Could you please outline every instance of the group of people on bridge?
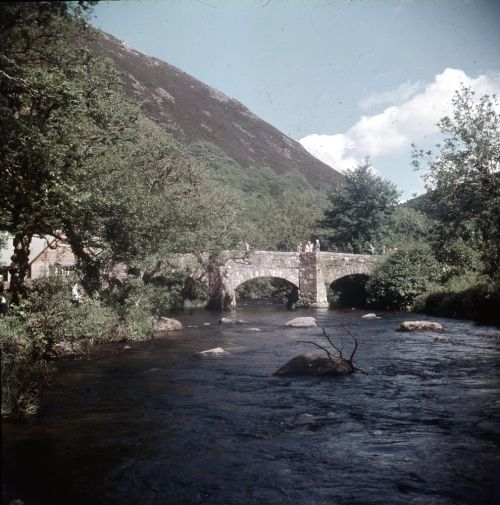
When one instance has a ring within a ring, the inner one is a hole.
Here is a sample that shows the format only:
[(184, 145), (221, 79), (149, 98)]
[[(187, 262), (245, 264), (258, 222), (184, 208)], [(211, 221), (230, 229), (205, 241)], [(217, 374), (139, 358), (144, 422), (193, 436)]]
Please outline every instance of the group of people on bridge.
[(309, 241), (304, 245), (300, 242), (297, 247), (297, 252), (303, 252), (307, 253), (318, 252), (320, 251), (320, 242), (317, 238), (314, 244), (310, 241)]

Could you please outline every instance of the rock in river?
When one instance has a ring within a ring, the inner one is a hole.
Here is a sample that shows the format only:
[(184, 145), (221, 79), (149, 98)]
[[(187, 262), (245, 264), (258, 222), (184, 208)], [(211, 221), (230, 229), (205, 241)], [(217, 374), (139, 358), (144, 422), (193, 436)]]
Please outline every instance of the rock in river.
[(286, 326), (299, 327), (316, 327), (317, 325), (316, 321), (314, 317), (298, 317), (291, 320), (286, 323)]
[(293, 358), (275, 372), (273, 375), (278, 376), (331, 376), (346, 375), (354, 372), (354, 368), (351, 362), (338, 358), (331, 360), (327, 357), (316, 353), (304, 353)]
[(170, 331), (179, 330), (183, 328), (182, 324), (178, 320), (171, 318), (161, 317), (155, 321), (154, 331), (159, 331), (166, 332)]
[(220, 347), (216, 347), (218, 348), (213, 348), (208, 350), (202, 351), (200, 353), (201, 355), (210, 356), (217, 356), (226, 354), (230, 354), (222, 348)]
[(423, 321), (403, 321), (397, 329), (400, 331), (407, 331), (405, 332), (414, 331), (443, 331), (443, 326), (437, 322)]
[(219, 324), (234, 324), (232, 325), (246, 324), (246, 321), (239, 319), (231, 319), (224, 317), (222, 317), (219, 322)]

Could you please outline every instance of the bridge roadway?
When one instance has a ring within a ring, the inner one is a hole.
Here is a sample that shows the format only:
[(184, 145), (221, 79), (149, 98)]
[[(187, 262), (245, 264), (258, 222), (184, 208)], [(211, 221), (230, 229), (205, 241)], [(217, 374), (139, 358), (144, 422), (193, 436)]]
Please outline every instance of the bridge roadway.
[[(214, 309), (234, 308), (236, 304), (236, 289), (243, 283), (250, 280), (265, 277), (271, 277), (285, 279), (298, 288), (301, 295), (307, 295), (313, 299), (313, 307), (328, 307), (327, 296), (328, 287), (335, 281), (343, 277), (351, 275), (370, 275), (379, 256), (325, 252), (300, 253), (296, 252), (253, 251), (245, 255), (227, 251), (222, 254), (219, 266), (211, 266), (208, 270), (208, 307)], [(188, 271), (191, 276), (197, 269), (198, 262), (192, 255), (177, 255), (178, 270)]]

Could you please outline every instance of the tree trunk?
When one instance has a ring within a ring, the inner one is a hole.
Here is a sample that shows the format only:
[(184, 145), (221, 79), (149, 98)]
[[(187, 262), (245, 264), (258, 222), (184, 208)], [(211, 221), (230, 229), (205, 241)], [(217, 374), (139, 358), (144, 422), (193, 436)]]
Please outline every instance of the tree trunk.
[(68, 242), (71, 247), (72, 251), (76, 258), (77, 266), (82, 274), (81, 283), (87, 294), (91, 296), (96, 292), (98, 292), (100, 287), (100, 261), (92, 255), (92, 252), (88, 251), (84, 243), (79, 236), (71, 227), (66, 226), (64, 230)]
[(18, 304), (21, 297), (26, 293), (25, 280), (29, 272), (29, 258), (32, 235), (21, 232), (15, 234), (13, 241), (14, 252), (11, 258), (11, 262), (9, 272), (11, 276), (10, 283), (10, 289), (12, 293), (12, 304)]

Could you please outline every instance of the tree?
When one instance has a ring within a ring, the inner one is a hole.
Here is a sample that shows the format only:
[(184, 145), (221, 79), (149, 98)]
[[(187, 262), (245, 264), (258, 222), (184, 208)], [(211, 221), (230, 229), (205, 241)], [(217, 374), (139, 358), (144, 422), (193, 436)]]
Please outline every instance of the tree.
[(500, 268), (500, 179), (500, 106), (495, 96), (484, 95), (477, 99), (471, 88), (463, 87), (456, 92), (452, 101), (453, 109), (452, 115), (443, 117), (438, 124), (439, 128), (445, 139), (443, 144), (436, 146), (439, 152), (435, 157), (431, 151), (425, 152), (414, 147), (413, 163), (416, 168), (428, 168), (424, 176), (429, 194), (430, 205), (438, 210), (444, 224), (441, 228), (443, 240), (439, 241), (438, 249), (443, 248), (443, 241), (447, 243), (460, 239), (467, 245), (475, 249), (479, 248), (488, 275), (498, 278)]
[(428, 242), (429, 236), (433, 221), (422, 212), (416, 209), (399, 205), (395, 210), (391, 218), (389, 231), (387, 235), (387, 241), (386, 245), (391, 248), (399, 248), (406, 247), (411, 243), (415, 244), (423, 241)]
[(439, 266), (428, 245), (417, 245), (404, 249), (398, 250), (389, 256), (379, 264), (367, 284), (367, 301), (371, 304), (382, 309), (411, 310), (415, 308), (415, 304), (419, 296), (427, 292), (433, 282), (439, 279), (440, 271)]
[[(23, 293), (31, 240), (34, 234), (45, 235), (63, 231), (68, 239), (72, 242), (72, 229), (68, 225), (72, 206), (79, 205), (79, 188), (76, 182), (86, 175), (86, 161), (101, 157), (107, 146), (124, 141), (130, 124), (134, 123), (138, 110), (123, 99), (118, 90), (119, 78), (105, 62), (94, 59), (88, 50), (77, 48), (77, 42), (86, 32), (84, 16), (92, 2), (10, 2), (0, 5), (0, 145), (2, 173), (0, 201), (3, 211), (0, 220), (0, 227), (13, 234), (14, 252), (11, 267), (11, 284), (14, 302)], [(78, 251), (75, 243), (74, 251), (83, 261), (90, 253), (84, 249)]]
[(222, 245), (234, 221), (236, 207), (233, 200), (210, 185), (205, 165), (186, 153), (156, 125), (141, 116), (139, 108), (128, 100), (122, 92), (120, 78), (109, 62), (94, 57), (84, 46), (88, 37), (99, 35), (85, 26), (79, 4), (56, 2), (2, 4), (0, 85), (2, 90), (0, 101), (0, 139), (2, 175), (0, 228), (13, 234), (15, 251), (11, 266), (11, 286), (15, 302), (23, 292), (32, 235), (53, 235), (69, 242), (83, 276), (83, 284), (89, 292), (97, 291), (103, 266), (120, 260), (129, 264), (156, 265), (159, 258), (172, 251), (198, 250), (209, 242)]
[(298, 243), (303, 243), (318, 236), (318, 223), (326, 207), (326, 199), (323, 194), (310, 191), (297, 192), (285, 191), (273, 199), (261, 197), (250, 200), (247, 204), (246, 215), (247, 219), (246, 228), (246, 240), (255, 247), (267, 250), (296, 251)]
[(386, 236), (392, 215), (396, 207), (399, 194), (394, 185), (374, 174), (370, 166), (369, 160), (367, 159), (353, 170), (347, 171), (344, 183), (339, 187), (333, 189), (329, 195), (330, 208), (325, 212), (325, 217), (321, 223), (330, 247), (343, 252), (366, 253), (375, 248), (381, 249), (387, 242)]

